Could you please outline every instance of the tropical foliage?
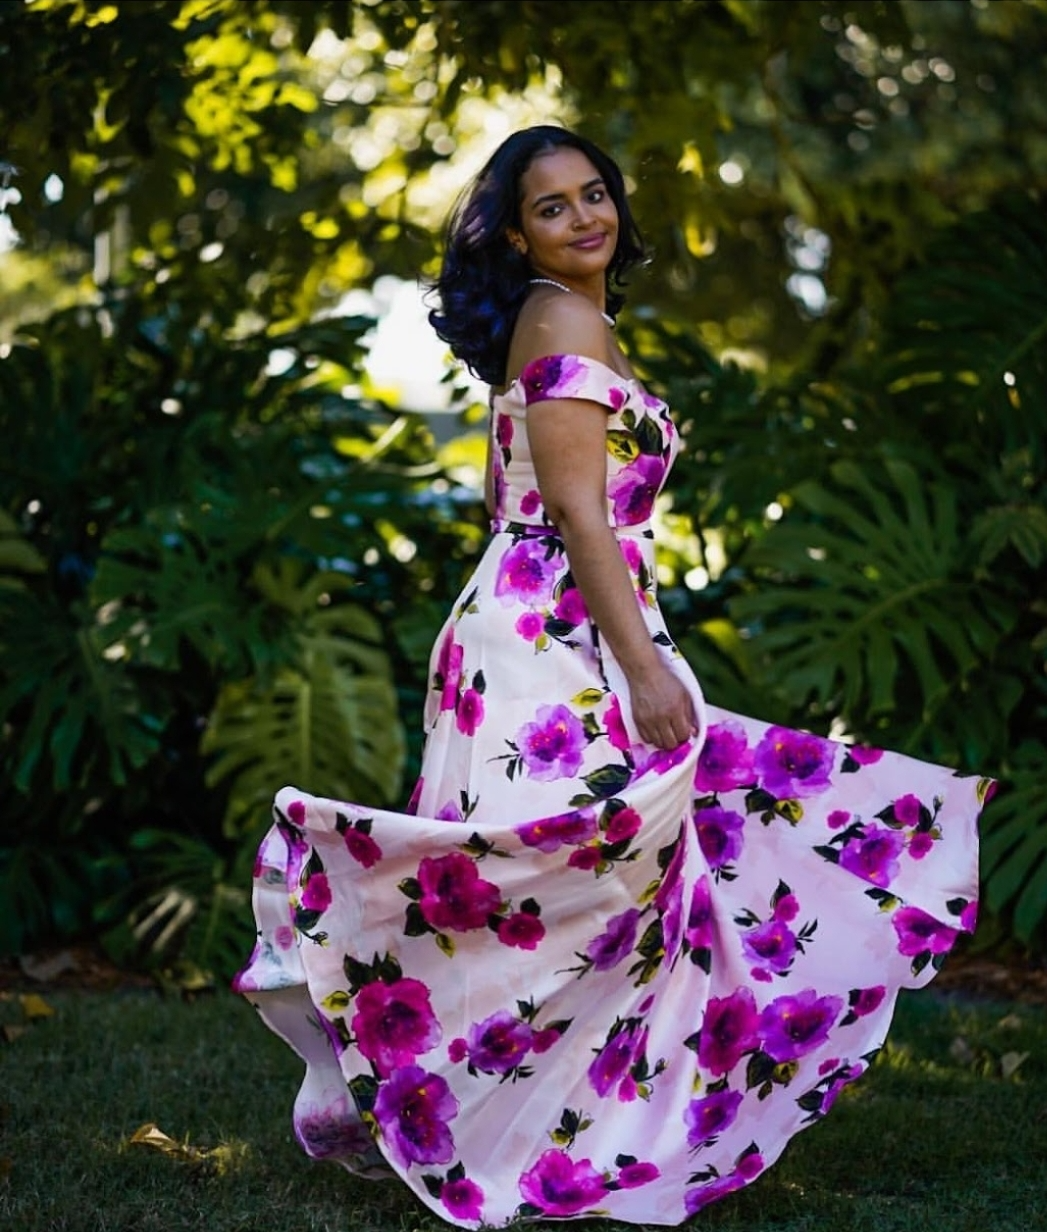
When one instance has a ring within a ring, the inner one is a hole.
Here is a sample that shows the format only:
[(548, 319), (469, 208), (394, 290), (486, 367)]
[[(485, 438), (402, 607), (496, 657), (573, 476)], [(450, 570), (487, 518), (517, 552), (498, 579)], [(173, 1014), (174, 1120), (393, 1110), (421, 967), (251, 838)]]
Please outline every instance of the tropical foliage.
[(143, 0), (34, 0), (0, 7), (0, 211), (19, 241), (0, 255), (0, 416), (8, 461), (0, 470), (0, 944), (8, 953), (53, 936), (102, 927), (117, 953), (228, 968), (243, 951), (245, 865), (273, 789), (296, 778), (323, 792), (402, 802), (418, 755), (417, 719), (428, 646), (483, 534), (475, 487), (461, 487), (463, 444), (437, 449), (427, 420), (380, 396), (365, 368), (369, 318), (376, 281), (432, 270), (442, 217), (456, 189), (505, 130), (549, 115), (578, 125), (621, 157), (657, 259), (632, 287), (624, 341), (679, 414), (688, 444), (664, 518), (663, 597), (713, 701), (770, 718), (841, 731), (1003, 780), (985, 818), (986, 937), (1047, 946), (1047, 571), (1044, 58), (1047, 6), (1040, 0), (872, 3), (703, 0), (565, 6), (540, 0)]

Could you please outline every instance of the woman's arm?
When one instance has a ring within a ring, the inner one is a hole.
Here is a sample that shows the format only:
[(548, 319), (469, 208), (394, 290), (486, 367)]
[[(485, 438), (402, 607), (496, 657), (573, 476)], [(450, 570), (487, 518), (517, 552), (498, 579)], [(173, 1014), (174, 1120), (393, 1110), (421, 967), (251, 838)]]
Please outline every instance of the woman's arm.
[[(663, 660), (641, 615), (629, 573), (607, 518), (606, 479), (606, 409), (593, 401), (577, 399), (549, 399), (527, 408), (527, 431), (538, 484), (546, 512), (562, 536), (573, 576), (591, 615), (627, 678), (633, 721), (644, 742), (663, 748), (676, 747), (696, 731), (696, 722), (690, 693)], [(601, 321), (597, 330), (581, 313), (573, 312), (567, 327), (557, 330), (558, 351), (592, 356), (604, 353)]]

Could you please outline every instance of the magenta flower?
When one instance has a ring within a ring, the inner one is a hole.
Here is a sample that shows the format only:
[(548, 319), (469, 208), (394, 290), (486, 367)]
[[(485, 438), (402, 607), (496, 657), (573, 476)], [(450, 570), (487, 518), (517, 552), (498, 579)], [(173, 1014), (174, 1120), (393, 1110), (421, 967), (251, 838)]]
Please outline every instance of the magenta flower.
[(827, 820), (827, 824), (830, 829), (840, 829), (850, 821), (851, 815), (847, 810), (833, 810), (828, 815)]
[(776, 972), (784, 972), (791, 964), (796, 952), (797, 944), (795, 935), (783, 921), (773, 918), (767, 922), (749, 930), (742, 938), (743, 949), (749, 959)]
[(940, 923), (922, 909), (907, 905), (895, 911), (892, 917), (892, 923), (899, 939), (898, 950), (900, 954), (911, 957), (927, 952), (934, 954), (945, 954), (952, 948), (959, 931)]
[(454, 1153), (454, 1141), (448, 1123), (458, 1115), (459, 1103), (443, 1078), (412, 1064), (394, 1071), (378, 1088), (373, 1110), (375, 1118), (391, 1152), (404, 1167), (413, 1164), (442, 1164), (450, 1162)]
[(533, 1034), (531, 1026), (503, 1010), (470, 1027), (467, 1038), (469, 1062), (475, 1068), (485, 1073), (507, 1074), (524, 1060), (531, 1048)]
[(541, 502), (540, 493), (535, 489), (530, 489), (520, 498), (520, 512), (526, 516), (531, 516), (537, 512), (541, 506)]
[(922, 804), (918, 797), (912, 794), (907, 794), (894, 801), (892, 807), (895, 818), (900, 825), (913, 827), (919, 824)]
[(293, 1120), (294, 1133), (304, 1152), (312, 1158), (322, 1160), (363, 1154), (373, 1147), (371, 1136), (350, 1105), (347, 1096), (340, 1096), (330, 1106), (308, 1105), (300, 1112), (296, 1111)]
[(711, 869), (718, 869), (738, 858), (743, 846), (743, 830), (746, 820), (736, 812), (716, 806), (695, 810), (693, 817), (701, 849)]
[(351, 857), (365, 868), (373, 867), (382, 857), (382, 851), (378, 844), (370, 835), (352, 827), (348, 827), (343, 834), (343, 839)]
[(545, 1214), (553, 1216), (566, 1216), (576, 1214), (598, 1203), (607, 1192), (605, 1177), (593, 1167), (589, 1158), (574, 1162), (563, 1150), (549, 1149), (544, 1152), (532, 1168), (520, 1176), (519, 1188), (524, 1200)]
[(912, 835), (907, 848), (909, 854), (913, 859), (921, 860), (932, 850), (935, 840), (929, 832), (919, 831)]
[(306, 821), (306, 815), (304, 802), (296, 800), (292, 802), (287, 806), (286, 813), (290, 821), (296, 826), (303, 827)]
[(640, 454), (617, 473), (607, 484), (607, 494), (613, 503), (615, 523), (619, 525), (634, 525), (646, 522), (649, 518), (666, 472), (666, 466), (659, 455)]
[(520, 380), (525, 393), (525, 402), (528, 407), (536, 402), (555, 397), (569, 397), (580, 384), (580, 378), (584, 378), (585, 366), (577, 357), (569, 355), (550, 355), (532, 361), (525, 366), (520, 375)]
[(530, 642), (536, 641), (542, 634), (544, 630), (544, 618), (537, 612), (527, 611), (518, 618), (514, 627), (523, 640)]
[(688, 739), (671, 749), (649, 748), (644, 756), (637, 757), (635, 763), (635, 777), (638, 778), (649, 773), (653, 773), (660, 776), (665, 774), (686, 759), (691, 749), (691, 743)]
[(533, 1032), (531, 1049), (534, 1054), (541, 1054), (548, 1051), (561, 1037), (561, 1031), (554, 1027), (548, 1027)]
[(502, 897), (498, 887), (480, 877), (474, 861), (462, 853), (454, 852), (438, 858), (424, 857), (418, 868), (418, 879), (422, 892), (419, 906), (424, 919), (437, 931), (449, 928), (461, 932), (485, 926), (489, 915), (497, 911)]
[(458, 707), (456, 717), (456, 726), (459, 732), (469, 737), (473, 736), (478, 726), (482, 723), (484, 716), (484, 704), (481, 694), (471, 688), (464, 692)]
[(568, 859), (568, 866), (580, 869), (584, 871), (589, 871), (597, 867), (603, 858), (600, 849), (594, 846), (584, 846), (574, 849)]
[(883, 750), (866, 746), (853, 745), (848, 747), (847, 751), (853, 760), (862, 766), (874, 764), (883, 758)]
[(707, 1144), (714, 1137), (731, 1126), (735, 1121), (743, 1096), (741, 1091), (721, 1090), (690, 1102), (684, 1114), (684, 1121), (688, 1128), (687, 1141), (690, 1147), (697, 1148)]
[(629, 1078), (629, 1071), (634, 1061), (641, 1053), (645, 1044), (646, 1035), (635, 1026), (620, 1029), (609, 1038), (590, 1064), (587, 1074), (590, 1085), (597, 1095), (603, 1098), (620, 1085), (626, 1089), (619, 1089), (618, 1096), (622, 1102), (628, 1102), (635, 1094), (635, 1086)]
[(899, 832), (872, 824), (844, 845), (839, 854), (839, 864), (853, 874), (881, 888), (886, 888), (899, 873), (898, 858), (904, 846), (904, 836)]
[(628, 537), (624, 537), (619, 540), (619, 546), (628, 568), (634, 576), (638, 574), (644, 563), (643, 552), (636, 540)]
[(618, 1173), (617, 1180), (619, 1187), (623, 1189), (637, 1188), (658, 1178), (661, 1174), (657, 1166), (653, 1162), (638, 1161), (621, 1167)]
[(612, 693), (609, 705), (605, 711), (604, 720), (609, 741), (613, 747), (619, 750), (629, 749), (631, 743), (622, 718), (620, 699)]
[(574, 776), (580, 767), (587, 741), (584, 725), (564, 704), (538, 706), (535, 721), (523, 725), (514, 736), (514, 743), (519, 751), (521, 760), (532, 778), (541, 783)]
[(414, 978), (404, 978), (388, 984), (378, 980), (363, 986), (357, 994), (351, 1028), (361, 1054), (373, 1062), (379, 1075), (385, 1078), (398, 1067), (412, 1064), (418, 1055), (429, 1051), (439, 1043), (442, 1031), (430, 1004), (428, 987)]
[(498, 444), (504, 448), (510, 447), (514, 437), (514, 425), (511, 415), (500, 413), (496, 416), (495, 425), (495, 435)]
[(698, 1058), (700, 1066), (713, 1074), (722, 1075), (734, 1068), (744, 1054), (757, 1047), (759, 1018), (752, 991), (741, 986), (727, 998), (710, 998), (705, 1010), (700, 1032)]
[(710, 726), (699, 758), (694, 781), (695, 790), (719, 792), (732, 790), (755, 782), (754, 753), (748, 746), (745, 731), (739, 723), (731, 720), (726, 722)]
[(790, 893), (781, 896), (774, 906), (774, 919), (788, 923), (795, 919), (799, 911), (799, 903), (795, 895)]
[(704, 875), (694, 884), (685, 933), (686, 942), (694, 949), (709, 949), (712, 943), (712, 903), (710, 891), (709, 879)]
[(540, 605), (550, 601), (559, 565), (557, 557), (548, 558), (545, 546), (535, 538), (525, 538), (506, 550), (499, 563), (494, 593), (505, 607), (520, 602), (530, 605)]
[(440, 1187), (439, 1197), (444, 1206), (455, 1219), (473, 1220), (478, 1222), (482, 1220), (483, 1191), (479, 1185), (464, 1177), (454, 1180), (446, 1180)]
[[(437, 669), (443, 680), (440, 711), (453, 710), (457, 703), (458, 689), (461, 681), (464, 656), (464, 648), (461, 644), (454, 642), (452, 633), (441, 649), (440, 661)], [(443, 653), (446, 648), (446, 657)]]
[(605, 931), (590, 942), (585, 951), (596, 971), (607, 971), (625, 959), (632, 950), (636, 940), (637, 927), (640, 916), (639, 910), (632, 908), (609, 919)]
[(327, 875), (323, 873), (314, 873), (307, 881), (301, 893), (300, 904), (303, 909), (322, 913), (331, 905), (332, 897)]
[(466, 1040), (462, 1037), (457, 1037), (450, 1042), (447, 1050), (449, 1059), (454, 1063), (459, 1063), (467, 1057), (468, 1053), (468, 1045)]
[(844, 1004), (841, 998), (829, 995), (820, 998), (814, 989), (806, 989), (796, 994), (778, 997), (764, 1008), (760, 1016), (759, 1027), (763, 1050), (778, 1063), (791, 1061), (807, 1054), (826, 1042)]
[(755, 767), (761, 779), (763, 788), (777, 799), (804, 798), (820, 794), (831, 786), (830, 775), (834, 764), (835, 746), (829, 741), (812, 734), (773, 725), (767, 731), (755, 750)]
[(450, 799), (444, 803), (436, 812), (435, 819), (444, 821), (461, 822), (464, 818), (459, 803)]
[(855, 1018), (862, 1018), (874, 1012), (882, 1003), (887, 992), (883, 985), (878, 985), (859, 990), (851, 994), (851, 1003), (850, 1008)]
[(563, 591), (555, 607), (555, 614), (557, 618), (573, 626), (577, 626), (583, 623), (588, 617), (588, 610), (580, 591), (575, 588), (568, 588)]
[(978, 911), (978, 901), (971, 901), (964, 906), (960, 915), (960, 926), (961, 930), (969, 933), (973, 933), (976, 927)]
[(594, 837), (597, 832), (596, 814), (590, 809), (582, 809), (523, 824), (515, 828), (515, 832), (524, 845), (550, 854), (564, 845), (577, 846)]
[(500, 942), (509, 946), (533, 952), (547, 931), (538, 917), (524, 912), (518, 912), (510, 915), (499, 923), (497, 933)]
[(741, 1176), (733, 1173), (716, 1178), (699, 1187), (689, 1190), (685, 1194), (685, 1209), (688, 1215), (694, 1215), (715, 1201), (744, 1187), (745, 1181)]
[(642, 819), (639, 813), (633, 808), (627, 807), (616, 812), (610, 820), (604, 835), (604, 841), (608, 844), (613, 844), (631, 839), (640, 830), (642, 823)]

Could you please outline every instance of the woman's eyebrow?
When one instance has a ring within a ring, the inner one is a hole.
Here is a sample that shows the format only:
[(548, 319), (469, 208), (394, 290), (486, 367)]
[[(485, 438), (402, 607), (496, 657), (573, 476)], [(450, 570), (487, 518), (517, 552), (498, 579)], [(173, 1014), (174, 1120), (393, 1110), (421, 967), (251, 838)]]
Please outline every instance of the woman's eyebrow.
[[(560, 200), (564, 198), (566, 194), (562, 192), (557, 192), (543, 195), (537, 198), (532, 202), (532, 208), (551, 201)], [(604, 185), (603, 177), (597, 177), (580, 186), (583, 193), (595, 187)]]

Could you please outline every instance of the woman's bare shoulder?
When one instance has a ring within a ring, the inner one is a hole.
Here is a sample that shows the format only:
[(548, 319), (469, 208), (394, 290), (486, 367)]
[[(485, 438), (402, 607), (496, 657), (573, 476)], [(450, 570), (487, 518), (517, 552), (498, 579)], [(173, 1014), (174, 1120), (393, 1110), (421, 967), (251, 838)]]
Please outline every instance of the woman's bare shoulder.
[(611, 360), (607, 325), (600, 311), (585, 296), (551, 290), (549, 294), (534, 295), (525, 304), (518, 319), (510, 347), (506, 381), (511, 383), (526, 365), (537, 359), (556, 354), (569, 354), (591, 358), (606, 364)]

